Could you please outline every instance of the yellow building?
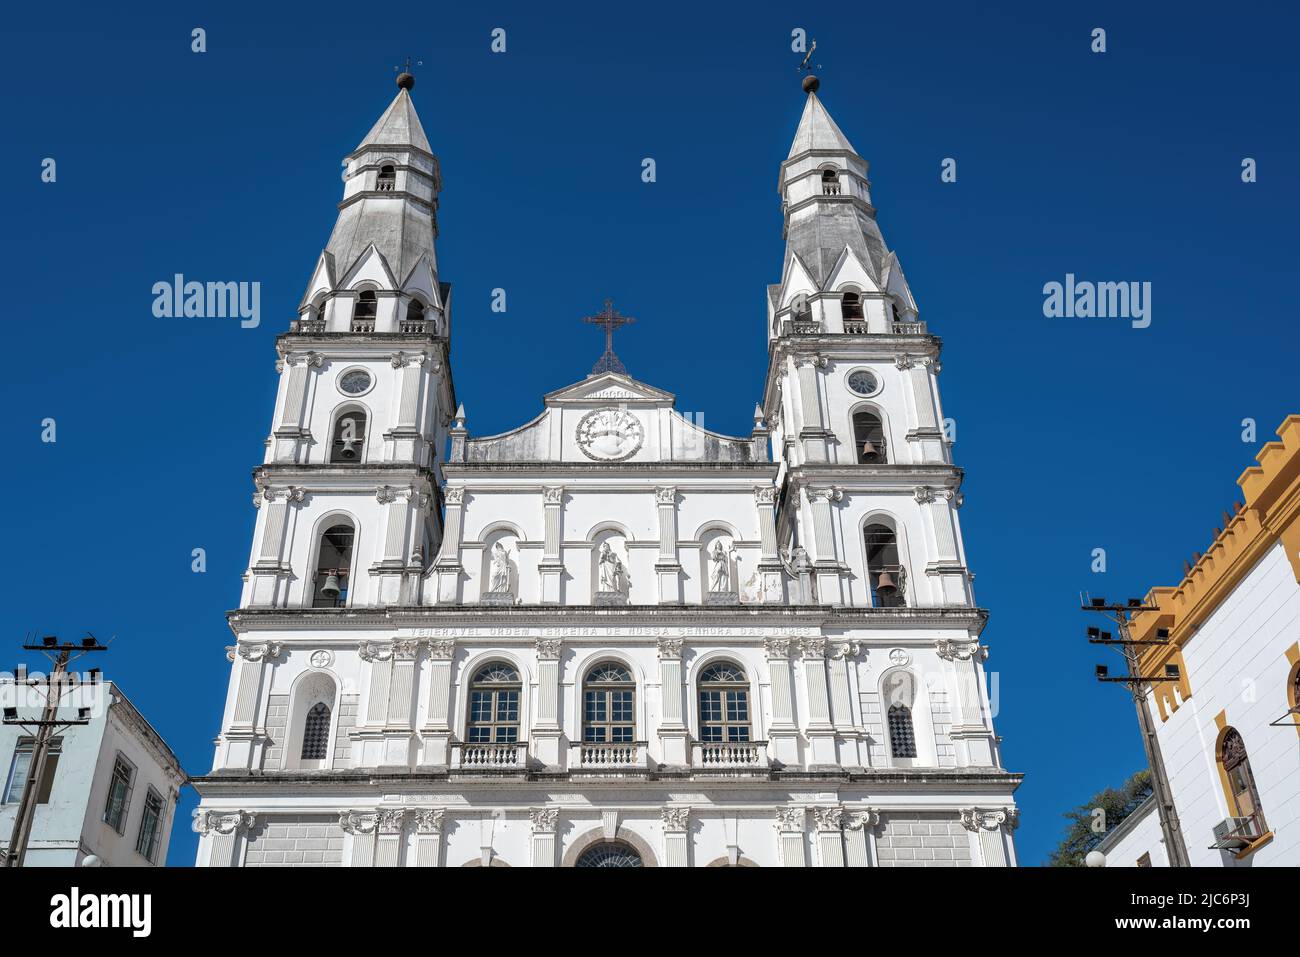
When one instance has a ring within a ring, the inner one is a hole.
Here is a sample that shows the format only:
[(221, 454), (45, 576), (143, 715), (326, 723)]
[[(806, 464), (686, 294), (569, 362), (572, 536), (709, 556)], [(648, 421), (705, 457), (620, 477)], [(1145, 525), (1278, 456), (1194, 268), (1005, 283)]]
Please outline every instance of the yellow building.
[[(1131, 638), (1152, 641), (1160, 628), (1168, 630), (1168, 643), (1141, 647), (1141, 675), (1165, 674), (1169, 663), (1177, 667), (1178, 679), (1149, 686), (1147, 697), (1190, 864), (1194, 866), (1300, 865), (1300, 711), (1300, 459), (1300, 415), (1289, 416), (1278, 429), (1279, 441), (1268, 443), (1238, 480), (1246, 504), (1236, 506), (1204, 554), (1200, 554), (1177, 586), (1152, 588), (1145, 601), (1159, 609), (1134, 616)], [(1153, 801), (1148, 801), (1100, 845), (1111, 867), (1168, 863)]]

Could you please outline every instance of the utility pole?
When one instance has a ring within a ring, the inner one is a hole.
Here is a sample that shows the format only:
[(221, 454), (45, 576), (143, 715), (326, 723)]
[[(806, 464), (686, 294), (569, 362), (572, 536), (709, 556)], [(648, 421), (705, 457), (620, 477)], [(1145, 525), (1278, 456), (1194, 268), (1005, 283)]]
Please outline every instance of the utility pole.
[(1110, 632), (1092, 626), (1087, 629), (1089, 643), (1117, 647), (1126, 662), (1126, 675), (1110, 677), (1108, 666), (1096, 665), (1097, 681), (1122, 683), (1127, 686), (1135, 704), (1166, 850), (1172, 867), (1189, 867), (1190, 863), (1164, 765), (1153, 720), (1147, 700), (1147, 686), (1155, 683), (1180, 680), (1179, 666), (1171, 663), (1166, 665), (1164, 675), (1143, 676), (1140, 671), (1140, 648), (1144, 646), (1165, 646), (1169, 644), (1168, 628), (1157, 628), (1155, 639), (1135, 640), (1130, 635), (1131, 615), (1140, 612), (1159, 612), (1158, 607), (1144, 604), (1141, 599), (1130, 599), (1124, 604), (1108, 604), (1104, 598), (1082, 597), (1082, 610), (1103, 614), (1115, 623), (1120, 638), (1114, 638)]
[[(89, 724), (91, 708), (80, 707), (76, 718), (58, 718), (58, 711), (65, 691), (80, 684), (75, 674), (69, 675), (68, 664), (86, 653), (108, 649), (89, 633), (78, 643), (61, 643), (56, 636), (45, 636), (40, 644), (24, 644), (23, 650), (42, 652), (53, 662), (53, 669), (45, 679), (28, 679), (26, 667), (16, 669), (14, 704), (4, 706), (3, 725), (19, 725), (34, 738), (33, 753), (9, 844), (2, 862), (7, 867), (23, 867), (37, 804), (38, 789), (43, 779), (52, 742), (57, 738), (56, 732), (66, 727)], [(23, 687), (38, 689), (45, 685), (42, 713), (39, 720), (21, 720), (18, 715), (19, 689)], [(99, 669), (92, 669), (89, 673), (92, 684), (99, 684)]]

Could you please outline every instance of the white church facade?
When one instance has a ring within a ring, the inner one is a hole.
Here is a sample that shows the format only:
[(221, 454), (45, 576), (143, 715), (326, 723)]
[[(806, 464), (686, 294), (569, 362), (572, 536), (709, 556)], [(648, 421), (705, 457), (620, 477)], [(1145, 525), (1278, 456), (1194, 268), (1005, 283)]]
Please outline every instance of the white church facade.
[(921, 321), (899, 264), (877, 228), (864, 162), (825, 110), (809, 77), (804, 113), (780, 178), (787, 244), (780, 280), (766, 296), (769, 365), (749, 436), (712, 434), (675, 411), (672, 393), (630, 377), (607, 343), (624, 318), (606, 304), (607, 349), (590, 376), (545, 395), (538, 415), (503, 435), (476, 436), (451, 384), (451, 287), (440, 280), (435, 253), (440, 170), (411, 101), (412, 78), (403, 73), (396, 98), (348, 161), (341, 212), (290, 330), (278, 338), (280, 385), (264, 462), (255, 471), (257, 523), (239, 608), (229, 614), (231, 679), (211, 773), (197, 779), (200, 866), (1013, 866), (1018, 775), (1002, 768), (980, 637), (988, 615), (975, 604), (959, 520), (962, 472), (952, 462), (938, 390), (940, 344)]

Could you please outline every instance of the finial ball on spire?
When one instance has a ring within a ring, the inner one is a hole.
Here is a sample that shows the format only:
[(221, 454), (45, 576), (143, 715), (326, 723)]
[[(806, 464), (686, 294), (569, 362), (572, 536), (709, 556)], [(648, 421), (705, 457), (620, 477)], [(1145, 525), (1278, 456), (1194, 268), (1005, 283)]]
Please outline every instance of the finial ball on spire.
[(802, 82), (802, 87), (805, 92), (810, 94), (814, 93), (819, 89), (820, 83), (819, 79), (814, 75), (807, 75)]
[(415, 86), (415, 77), (409, 72), (404, 71), (399, 74), (396, 79), (396, 83), (399, 88), (409, 91)]

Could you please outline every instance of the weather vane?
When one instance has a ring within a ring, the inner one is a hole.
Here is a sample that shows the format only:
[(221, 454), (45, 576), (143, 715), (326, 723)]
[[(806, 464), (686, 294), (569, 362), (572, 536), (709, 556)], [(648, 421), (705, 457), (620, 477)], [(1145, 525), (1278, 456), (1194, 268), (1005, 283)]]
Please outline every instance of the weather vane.
[[(817, 40), (814, 38), (809, 49), (797, 69), (800, 71), (807, 71), (811, 72), (813, 68), (811, 61), (817, 47)], [(817, 69), (821, 69), (821, 64), (817, 64)]]
[(620, 314), (612, 307), (612, 300), (607, 298), (604, 302), (604, 309), (601, 313), (583, 318), (583, 322), (603, 326), (605, 331), (605, 348), (604, 352), (593, 368), (591, 375), (599, 375), (609, 371), (627, 376), (626, 369), (613, 351), (612, 338), (614, 329), (635, 322), (634, 318)]
[[(410, 56), (406, 56), (404, 67), (400, 66), (394, 66), (393, 69), (397, 72), (411, 74), (412, 60)], [(414, 66), (422, 66), (422, 60), (416, 60)]]

